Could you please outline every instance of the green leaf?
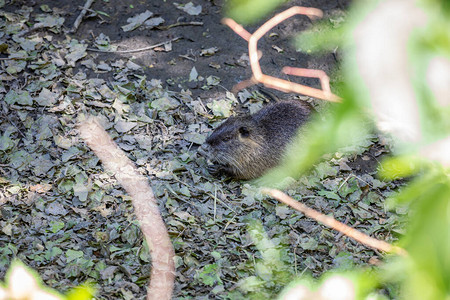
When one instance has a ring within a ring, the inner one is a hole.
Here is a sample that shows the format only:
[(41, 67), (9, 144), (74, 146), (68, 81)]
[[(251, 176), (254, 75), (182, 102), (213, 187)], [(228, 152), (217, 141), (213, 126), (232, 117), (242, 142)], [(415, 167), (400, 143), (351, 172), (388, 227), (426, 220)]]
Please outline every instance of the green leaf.
[(84, 255), (83, 251), (78, 251), (70, 249), (66, 251), (67, 263), (68, 263), (75, 260), (80, 258), (84, 256)]
[(139, 252), (139, 257), (142, 261), (147, 262), (147, 263), (151, 261), (151, 257), (149, 252), (148, 245), (145, 239), (143, 239), (142, 244), (142, 246)]
[(21, 91), (17, 92), (14, 90), (10, 90), (6, 95), (4, 99), (6, 103), (11, 104), (29, 105), (32, 105), (33, 101), (28, 91)]
[(58, 28), (62, 26), (64, 22), (65, 19), (63, 17), (59, 17), (55, 15), (50, 15), (46, 14), (48, 15), (38, 15), (35, 20), (39, 22), (34, 25), (37, 27), (54, 27)]
[(318, 195), (326, 197), (326, 198), (335, 200), (340, 201), (341, 199), (339, 195), (335, 192), (323, 190), (321, 190), (317, 192)]
[(220, 277), (219, 268), (217, 264), (208, 264), (203, 267), (201, 272), (197, 274), (199, 279), (203, 284), (210, 286), (212, 286), (217, 283), (221, 283)]
[(0, 151), (5, 151), (13, 148), (15, 144), (12, 139), (9, 136), (3, 135), (1, 136), (0, 137)]
[(63, 227), (64, 229), (65, 223), (61, 221), (51, 221), (50, 224), (51, 230), (54, 234), (55, 233), (62, 229)]
[(183, 137), (186, 141), (200, 145), (204, 143), (206, 139), (205, 135), (195, 132), (186, 132), (183, 136)]
[(27, 64), (28, 63), (24, 60), (12, 60), (8, 62), (7, 65), (6, 69), (7, 73), (11, 74), (15, 74), (19, 73), (24, 70)]
[(340, 252), (333, 260), (336, 267), (342, 270), (347, 270), (351, 269), (354, 265), (355, 264), (353, 258), (352, 254), (347, 252)]
[(50, 260), (56, 257), (57, 256), (61, 255), (63, 252), (61, 248), (55, 246), (50, 249), (46, 251), (45, 256), (44, 254), (45, 259)]
[(318, 242), (313, 238), (308, 238), (304, 241), (301, 241), (299, 244), (299, 246), (305, 250), (317, 250), (318, 244)]
[(208, 108), (210, 108), (215, 116), (222, 117), (229, 117), (231, 114), (232, 103), (234, 103), (230, 100), (213, 100), (213, 102), (207, 104)]

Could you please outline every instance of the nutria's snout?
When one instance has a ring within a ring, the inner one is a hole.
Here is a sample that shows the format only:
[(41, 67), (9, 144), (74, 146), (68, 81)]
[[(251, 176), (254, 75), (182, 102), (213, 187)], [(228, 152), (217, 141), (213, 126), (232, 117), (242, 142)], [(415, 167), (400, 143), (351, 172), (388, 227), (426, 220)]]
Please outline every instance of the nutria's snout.
[(197, 150), (197, 152), (206, 159), (207, 164), (206, 168), (211, 175), (215, 176), (219, 176), (223, 167), (222, 165), (215, 160), (212, 153), (213, 151), (212, 147), (208, 142), (204, 142)]

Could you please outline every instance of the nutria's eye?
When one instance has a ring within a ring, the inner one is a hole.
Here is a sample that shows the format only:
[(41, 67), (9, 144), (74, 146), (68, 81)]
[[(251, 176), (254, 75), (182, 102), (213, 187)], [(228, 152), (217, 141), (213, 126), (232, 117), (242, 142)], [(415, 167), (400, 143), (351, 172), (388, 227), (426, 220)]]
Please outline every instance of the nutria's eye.
[(224, 139), (222, 140), (226, 142), (231, 140), (231, 136), (227, 136), (223, 138)]
[(239, 130), (240, 135), (243, 137), (248, 137), (250, 133), (247, 127), (240, 127)]

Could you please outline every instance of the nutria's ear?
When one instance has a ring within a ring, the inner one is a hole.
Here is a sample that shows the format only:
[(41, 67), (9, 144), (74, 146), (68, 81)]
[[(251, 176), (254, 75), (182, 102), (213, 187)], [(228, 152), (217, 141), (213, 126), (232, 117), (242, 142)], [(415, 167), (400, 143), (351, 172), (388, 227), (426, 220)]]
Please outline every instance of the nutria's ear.
[(239, 128), (239, 132), (242, 137), (248, 137), (250, 135), (250, 131), (249, 131), (248, 127), (242, 126)]

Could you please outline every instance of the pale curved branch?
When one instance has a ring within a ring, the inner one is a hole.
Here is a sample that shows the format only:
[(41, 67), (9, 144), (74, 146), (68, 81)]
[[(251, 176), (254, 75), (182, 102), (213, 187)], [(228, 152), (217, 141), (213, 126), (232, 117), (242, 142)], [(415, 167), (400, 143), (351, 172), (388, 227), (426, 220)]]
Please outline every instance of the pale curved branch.
[(148, 182), (147, 178), (139, 174), (134, 164), (116, 144), (98, 122), (95, 118), (91, 117), (79, 125), (79, 131), (81, 136), (87, 144), (102, 162), (105, 169), (109, 172), (113, 173), (118, 181), (132, 198), (132, 202), (143, 233), (149, 248), (152, 260), (152, 268), (148, 292), (147, 299), (162, 300), (167, 300), (171, 299), (174, 284), (175, 272), (174, 258), (175, 254), (166, 227), (158, 209), (157, 203)]

